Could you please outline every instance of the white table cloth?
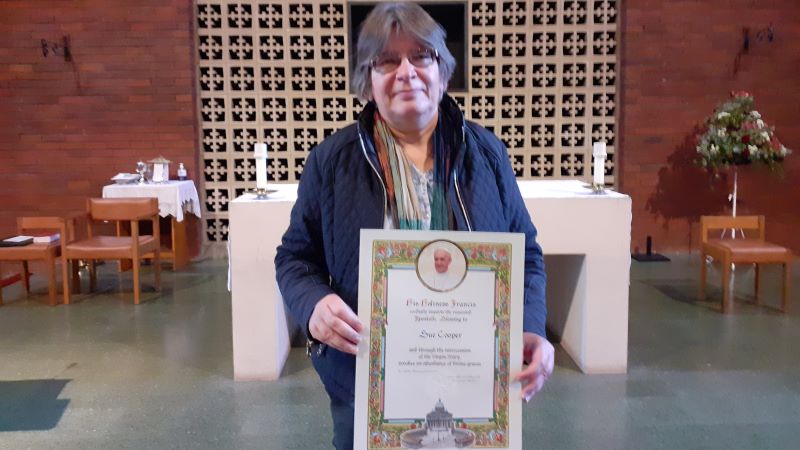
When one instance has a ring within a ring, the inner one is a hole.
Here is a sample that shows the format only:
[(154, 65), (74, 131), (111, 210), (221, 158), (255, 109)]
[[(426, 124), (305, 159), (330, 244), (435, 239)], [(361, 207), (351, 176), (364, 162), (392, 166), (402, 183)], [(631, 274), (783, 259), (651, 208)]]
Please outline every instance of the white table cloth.
[[(554, 181), (520, 181), (519, 186), (526, 205), (539, 232), (538, 240), (544, 252), (548, 279), (547, 295), (548, 329), (557, 335), (562, 346), (584, 373), (624, 373), (627, 369), (628, 301), (630, 259), (631, 197), (610, 190), (601, 195), (593, 194), (581, 181)], [(230, 209), (230, 262), (233, 308), (234, 375), (236, 379), (277, 379), (288, 354), (289, 340), (283, 304), (275, 278), (274, 258), (277, 245), (288, 225), (291, 208), (296, 200), (297, 185), (270, 185), (278, 191), (265, 201), (248, 194), (233, 200)]]
[(102, 197), (107, 198), (144, 197), (158, 197), (159, 213), (161, 217), (174, 216), (178, 222), (184, 221), (184, 213), (195, 214), (199, 219), (201, 215), (201, 209), (198, 194), (194, 182), (190, 180), (173, 180), (162, 183), (134, 184), (115, 184), (103, 186)]

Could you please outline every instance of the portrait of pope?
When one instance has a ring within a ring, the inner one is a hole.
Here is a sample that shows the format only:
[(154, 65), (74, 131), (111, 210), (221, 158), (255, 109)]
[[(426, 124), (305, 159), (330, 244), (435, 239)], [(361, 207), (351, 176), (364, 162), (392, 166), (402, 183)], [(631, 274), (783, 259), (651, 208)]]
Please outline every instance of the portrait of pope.
[(420, 254), (417, 268), (420, 280), (427, 288), (440, 292), (445, 292), (453, 290), (459, 285), (466, 275), (466, 260), (463, 254), (457, 246), (451, 242), (441, 241), (433, 245), (429, 244)]

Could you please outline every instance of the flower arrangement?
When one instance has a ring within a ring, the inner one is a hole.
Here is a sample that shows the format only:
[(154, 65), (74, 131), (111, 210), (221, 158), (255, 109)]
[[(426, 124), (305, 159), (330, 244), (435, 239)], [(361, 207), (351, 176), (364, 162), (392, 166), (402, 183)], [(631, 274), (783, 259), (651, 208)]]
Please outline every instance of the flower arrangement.
[(715, 169), (721, 166), (761, 163), (773, 168), (792, 152), (777, 139), (773, 127), (766, 125), (758, 111), (753, 109), (754, 99), (748, 92), (731, 92), (731, 99), (718, 106), (713, 115), (706, 120), (705, 132), (698, 136), (699, 140), (696, 149), (698, 156), (697, 163), (703, 167)]

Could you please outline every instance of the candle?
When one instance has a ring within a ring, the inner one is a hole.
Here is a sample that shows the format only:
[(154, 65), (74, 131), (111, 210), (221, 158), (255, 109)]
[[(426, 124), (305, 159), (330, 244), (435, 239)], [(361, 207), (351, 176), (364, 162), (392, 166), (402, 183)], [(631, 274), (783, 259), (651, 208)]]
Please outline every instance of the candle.
[(606, 154), (606, 142), (595, 142), (593, 145), (593, 155), (594, 159), (593, 172), (593, 183), (597, 185), (604, 185), (604, 169)]
[(256, 187), (259, 189), (267, 189), (267, 146), (263, 143), (256, 143), (254, 147), (254, 154), (256, 161)]

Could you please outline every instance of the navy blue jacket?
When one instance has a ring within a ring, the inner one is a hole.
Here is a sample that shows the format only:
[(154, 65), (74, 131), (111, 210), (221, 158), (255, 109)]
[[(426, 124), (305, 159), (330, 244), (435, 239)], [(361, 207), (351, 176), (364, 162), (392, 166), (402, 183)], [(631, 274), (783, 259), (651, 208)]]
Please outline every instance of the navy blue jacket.
[[(357, 123), (344, 128), (326, 139), (310, 153), (302, 174), (297, 201), (292, 210), (290, 224), (277, 251), (275, 262), (278, 284), (284, 300), (293, 317), (307, 335), (309, 319), (317, 302), (327, 294), (336, 293), (357, 313), (360, 229), (382, 229), (384, 224), (386, 196), (379, 163), (372, 143), (371, 122), (375, 106), (370, 102)], [(523, 330), (545, 336), (545, 273), (541, 249), (536, 240), (536, 232), (522, 198), (505, 147), (494, 134), (474, 123), (465, 121), (459, 107), (446, 95), (439, 106), (444, 129), (453, 130), (451, 157), (452, 174), (447, 191), (456, 230), (500, 232), (523, 232), (526, 236), (525, 286)], [(321, 355), (312, 355), (313, 363), (330, 395), (343, 400), (351, 400), (354, 394), (355, 358), (328, 347)]]

